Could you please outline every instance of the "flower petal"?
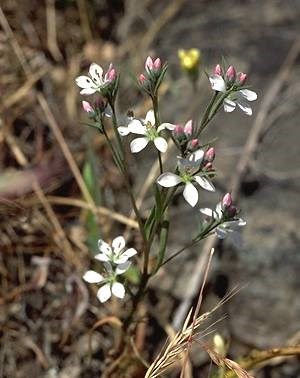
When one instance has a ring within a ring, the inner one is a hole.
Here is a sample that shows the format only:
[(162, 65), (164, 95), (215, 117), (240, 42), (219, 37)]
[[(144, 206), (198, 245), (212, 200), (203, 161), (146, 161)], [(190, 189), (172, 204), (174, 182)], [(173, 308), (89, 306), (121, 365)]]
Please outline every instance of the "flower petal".
[(96, 85), (100, 85), (99, 86), (103, 84), (103, 71), (102, 67), (95, 63), (92, 63), (89, 69), (89, 73), (94, 82), (98, 84)]
[(223, 217), (223, 213), (222, 204), (220, 201), (216, 206), (216, 212), (215, 210), (216, 216), (216, 218), (221, 219)]
[(118, 275), (122, 274), (127, 271), (131, 264), (131, 262), (129, 261), (127, 261), (121, 264), (117, 265), (115, 272), (116, 275)]
[(240, 226), (241, 227), (242, 227), (246, 225), (246, 223), (245, 221), (241, 219), (236, 219), (238, 220), (228, 221), (226, 222), (222, 225), (226, 228), (234, 230), (238, 230)]
[(89, 87), (91, 88), (86, 88), (81, 90), (80, 93), (80, 94), (85, 95), (89, 95), (93, 94), (98, 90), (94, 88)]
[(113, 253), (117, 255), (123, 250), (126, 244), (125, 240), (123, 236), (117, 236), (112, 242)]
[(252, 109), (246, 101), (239, 100), (237, 103), (237, 104), (239, 107), (246, 115), (251, 116), (252, 114)]
[(149, 123), (153, 126), (155, 126), (155, 117), (154, 112), (153, 110), (149, 110), (146, 115), (145, 120), (145, 124)]
[(195, 176), (194, 177), (195, 180), (203, 189), (214, 192), (215, 191), (215, 187), (213, 185), (209, 180), (204, 177), (202, 177), (197, 175)]
[(103, 303), (107, 301), (111, 296), (111, 290), (110, 285), (111, 284), (107, 283), (99, 289), (97, 293), (97, 297), (101, 303)]
[(90, 283), (98, 283), (100, 282), (104, 279), (102, 275), (92, 270), (89, 270), (84, 274), (82, 278), (87, 282)]
[(161, 152), (164, 153), (166, 152), (168, 145), (165, 139), (161, 137), (156, 137), (154, 140), (155, 147)]
[(119, 298), (123, 299), (125, 295), (125, 290), (124, 285), (119, 282), (114, 282), (112, 285), (112, 291), (113, 295)]
[(148, 138), (144, 137), (140, 138), (137, 138), (133, 140), (130, 144), (130, 148), (132, 153), (137, 153), (144, 149), (147, 145), (149, 141)]
[(128, 258), (127, 256), (122, 254), (123, 255), (121, 255), (118, 257), (114, 259), (114, 263), (118, 265), (125, 264), (123, 263), (127, 262)]
[(134, 248), (130, 248), (126, 250), (122, 255), (126, 255), (128, 259), (129, 258), (130, 258), (138, 253), (137, 252)]
[(255, 101), (257, 99), (257, 95), (256, 92), (246, 89), (243, 89), (239, 91), (243, 96), (245, 98), (249, 101)]
[(212, 209), (208, 208), (202, 208), (201, 207), (200, 212), (207, 216), (212, 217), (213, 217), (213, 213), (214, 213)]
[(218, 238), (222, 239), (226, 238), (226, 237), (228, 233), (226, 230), (219, 226), (219, 227), (216, 228), (215, 231)]
[(100, 252), (109, 256), (112, 254), (112, 250), (110, 246), (110, 245), (103, 241), (104, 240), (99, 239), (98, 242), (98, 248)]
[(129, 128), (127, 127), (120, 126), (119, 128), (118, 126), (118, 131), (121, 136), (125, 136), (129, 134), (130, 132)]
[(211, 75), (209, 78), (209, 80), (211, 84), (212, 89), (221, 92), (225, 92), (226, 90), (226, 84), (223, 78), (219, 75)]
[(99, 253), (98, 255), (97, 253), (94, 257), (95, 259), (103, 262), (110, 261), (110, 258), (107, 254), (103, 253)]
[(189, 155), (188, 159), (190, 162), (194, 162), (199, 164), (201, 163), (204, 156), (204, 150), (200, 149), (197, 150)]
[(166, 129), (171, 130), (171, 131), (175, 129), (176, 125), (169, 123), (162, 123), (157, 129), (157, 131), (158, 133), (163, 130)]
[(75, 81), (78, 87), (79, 86), (81, 88), (87, 88), (94, 87), (94, 84), (92, 80), (87, 76), (80, 76), (76, 78)]
[(224, 111), (227, 112), (232, 112), (234, 111), (236, 107), (236, 103), (234, 101), (230, 100), (227, 98), (225, 98), (223, 103), (224, 107)]
[(128, 125), (129, 132), (142, 135), (146, 135), (146, 129), (145, 127), (140, 120), (135, 119), (131, 121), (130, 121)]
[(128, 259), (138, 253), (137, 252), (135, 249), (131, 248), (124, 252), (117, 258), (113, 261), (117, 264), (124, 264)]
[(182, 181), (181, 177), (173, 173), (169, 172), (165, 172), (158, 177), (157, 182), (160, 185), (167, 188), (176, 186), (177, 185)]
[(183, 195), (186, 201), (193, 207), (197, 204), (198, 200), (198, 192), (194, 185), (192, 183), (188, 182), (189, 183), (186, 183), (183, 193)]

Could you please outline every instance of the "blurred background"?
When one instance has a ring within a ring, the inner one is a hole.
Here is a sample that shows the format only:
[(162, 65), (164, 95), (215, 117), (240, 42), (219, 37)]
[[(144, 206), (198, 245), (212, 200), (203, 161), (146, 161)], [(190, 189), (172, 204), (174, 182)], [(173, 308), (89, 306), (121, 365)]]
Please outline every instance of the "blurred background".
[[(94, 332), (89, 354), (89, 331), (96, 321), (110, 314), (122, 314), (127, 305), (114, 302), (100, 306), (93, 289), (81, 282), (82, 273), (90, 267), (98, 238), (111, 238), (124, 231), (137, 250), (140, 242), (130, 210), (122, 181), (101, 135), (83, 125), (86, 118), (81, 108), (81, 97), (73, 79), (87, 70), (92, 61), (107, 68), (111, 61), (122, 75), (118, 103), (120, 120), (124, 120), (128, 110), (133, 110), (137, 116), (144, 116), (151, 103), (137, 88), (133, 78), (143, 71), (145, 58), (150, 55), (168, 62), (169, 70), (161, 89), (161, 111), (164, 121), (184, 124), (189, 118), (198, 119), (210, 98), (211, 90), (206, 76), (223, 57), (238, 70), (248, 73), (248, 82), (258, 94), (252, 118), (238, 111), (228, 114), (221, 112), (203, 135), (204, 143), (216, 137), (217, 192), (213, 195), (201, 192), (201, 207), (214, 206), (225, 191), (232, 190), (247, 223), (240, 246), (216, 242), (216, 252), (206, 290), (203, 311), (209, 309), (235, 287), (240, 290), (218, 310), (213, 328), (205, 339), (209, 342), (216, 331), (227, 341), (229, 357), (236, 359), (254, 350), (300, 344), (300, 252), (299, 218), (300, 160), (299, 148), (300, 90), (300, 0), (198, 0), (114, 0), (2, 0), (0, 8), (0, 321), (0, 377), (16, 378), (20, 377), (100, 377), (103, 370), (105, 353), (112, 347), (110, 327), (106, 326)], [(153, 360), (166, 340), (168, 326), (179, 329), (186, 312), (195, 299), (201, 283), (201, 254), (214, 242), (210, 241), (188, 251), (163, 269), (152, 283), (145, 309), (148, 313), (147, 327), (141, 331), (140, 346), (147, 361)], [(152, 202), (152, 188), (147, 185), (147, 179), (155, 178), (154, 156), (149, 151), (135, 157), (129, 154), (132, 184), (146, 216)], [(169, 254), (188, 242), (199, 223), (199, 214), (188, 207), (178, 195), (173, 204), (170, 218), (174, 221), (170, 238)], [(273, 360), (254, 372), (256, 378), (300, 378), (300, 360), (293, 357)], [(196, 91), (180, 66), (177, 51), (196, 47), (201, 51), (200, 74)], [(193, 377), (208, 376), (211, 358), (196, 345), (193, 355)], [(169, 166), (176, 154), (172, 149), (165, 158)], [(167, 375), (177, 378), (179, 369), (175, 367)]]

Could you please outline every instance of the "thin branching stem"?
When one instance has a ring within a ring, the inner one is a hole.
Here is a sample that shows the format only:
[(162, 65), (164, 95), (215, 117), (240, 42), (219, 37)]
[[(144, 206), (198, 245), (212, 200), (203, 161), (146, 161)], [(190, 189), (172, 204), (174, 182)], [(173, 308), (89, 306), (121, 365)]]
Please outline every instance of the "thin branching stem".
[(130, 183), (128, 167), (123, 144), (120, 136), (118, 130), (118, 125), (115, 110), (114, 104), (110, 104), (112, 111), (112, 119), (113, 127), (117, 142), (118, 143), (119, 151), (121, 154), (122, 167), (121, 171), (124, 177), (125, 181), (125, 185), (131, 201), (133, 208), (135, 214), (139, 225), (140, 232), (143, 238), (145, 246), (148, 244), (145, 231), (143, 222), (135, 201), (134, 195), (131, 188)]

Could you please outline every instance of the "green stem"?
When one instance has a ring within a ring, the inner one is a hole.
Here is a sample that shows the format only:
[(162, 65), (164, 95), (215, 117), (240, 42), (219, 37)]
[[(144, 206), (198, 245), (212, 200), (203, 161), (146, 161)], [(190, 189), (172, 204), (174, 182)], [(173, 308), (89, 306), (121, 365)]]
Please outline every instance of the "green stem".
[[(151, 246), (152, 243), (154, 238), (158, 227), (168, 207), (177, 189), (177, 187), (174, 187), (170, 193), (167, 193), (167, 198), (166, 196), (165, 202), (162, 208), (161, 216), (160, 218), (155, 220), (154, 224), (149, 237), (149, 242)], [(163, 192), (162, 193), (163, 195)]]
[(220, 222), (215, 223), (211, 226), (204, 230), (202, 234), (201, 232), (201, 236), (198, 236), (194, 238), (193, 239), (191, 242), (184, 246), (176, 252), (169, 257), (161, 264), (159, 268), (166, 264), (176, 257), (188, 248), (192, 247), (193, 246), (208, 236), (220, 223)]
[(209, 104), (201, 121), (199, 129), (197, 133), (197, 136), (201, 135), (200, 134), (205, 128), (215, 115), (218, 111), (222, 105), (224, 100), (228, 95), (231, 91), (231, 89), (230, 89), (226, 91), (226, 92), (219, 96), (219, 97), (216, 102), (217, 97), (220, 92), (215, 91), (214, 95), (211, 100)]
[(210, 112), (211, 109), (218, 95), (218, 93), (219, 92), (215, 91), (209, 103), (201, 120), (200, 124), (199, 129), (197, 132), (197, 137), (198, 137), (205, 127), (207, 123)]
[[(155, 124), (156, 128), (157, 129), (160, 124), (159, 113), (158, 102), (158, 98), (157, 96), (153, 96), (152, 99), (153, 108), (155, 120)], [(158, 152), (158, 159), (159, 163), (160, 173), (161, 175), (163, 172), (163, 166), (162, 162), (161, 153), (160, 151), (156, 151)]]
[(121, 171), (124, 177), (125, 181), (125, 185), (131, 201), (133, 209), (137, 219), (139, 227), (140, 232), (143, 238), (145, 246), (148, 244), (145, 231), (143, 222), (141, 216), (137, 207), (133, 192), (132, 191), (130, 184), (129, 173), (124, 147), (120, 136), (118, 130), (117, 120), (115, 110), (115, 108), (113, 104), (111, 104), (112, 114), (112, 119), (113, 127), (121, 156), (122, 167)]
[[(115, 149), (109, 138), (109, 137), (104, 127), (103, 126), (103, 130), (102, 130), (108, 144), (110, 148), (115, 162), (120, 171), (123, 173), (123, 168), (122, 161), (118, 153)], [(98, 130), (101, 132), (99, 129)]]

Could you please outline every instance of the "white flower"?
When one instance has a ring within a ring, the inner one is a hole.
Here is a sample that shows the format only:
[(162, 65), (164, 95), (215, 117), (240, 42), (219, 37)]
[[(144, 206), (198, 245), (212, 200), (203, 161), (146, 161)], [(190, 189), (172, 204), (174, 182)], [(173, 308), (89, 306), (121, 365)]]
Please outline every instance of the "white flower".
[(167, 148), (167, 141), (160, 136), (160, 132), (165, 129), (171, 130), (175, 130), (175, 125), (168, 123), (162, 123), (156, 130), (154, 111), (150, 109), (147, 113), (144, 121), (133, 119), (128, 125), (128, 127), (119, 127), (118, 130), (121, 136), (125, 136), (130, 133), (142, 135), (142, 137), (136, 138), (130, 143), (131, 153), (138, 153), (146, 147), (150, 141), (154, 143), (155, 147), (162, 153), (166, 152)]
[(157, 180), (157, 183), (162, 186), (167, 188), (176, 186), (181, 183), (185, 184), (183, 192), (183, 195), (186, 201), (193, 207), (197, 204), (199, 195), (197, 190), (195, 186), (193, 185), (193, 181), (197, 182), (203, 189), (210, 191), (215, 191), (213, 184), (205, 177), (197, 172), (200, 170), (201, 165), (204, 155), (204, 151), (200, 149), (189, 155), (188, 159), (179, 158), (178, 163), (179, 175), (170, 172), (166, 172), (160, 175)]
[(114, 68), (110, 65), (108, 70), (103, 77), (103, 71), (102, 67), (95, 63), (92, 63), (89, 69), (89, 76), (80, 76), (75, 79), (77, 85), (81, 88), (80, 94), (86, 95), (90, 95), (98, 91), (104, 86), (108, 83), (111, 82), (114, 76), (112, 73), (116, 74)]
[(95, 259), (99, 260), (103, 262), (109, 262), (113, 264), (120, 265), (127, 263), (130, 264), (127, 260), (138, 253), (134, 248), (125, 249), (126, 242), (123, 236), (117, 236), (112, 242), (112, 246), (100, 239), (98, 242), (98, 246), (100, 253), (95, 256)]
[(251, 116), (252, 114), (252, 109), (248, 102), (251, 102), (256, 100), (257, 98), (257, 94), (253, 91), (247, 89), (243, 89), (238, 91), (230, 93), (229, 96), (224, 99), (224, 104), (223, 102), (225, 112), (231, 112), (235, 110), (236, 106), (236, 105), (247, 115)]
[[(235, 110), (237, 105), (244, 113), (248, 115), (252, 115), (252, 109), (248, 102), (251, 102), (257, 100), (257, 95), (255, 92), (248, 89), (241, 89), (236, 91), (232, 91), (224, 100), (223, 104), (225, 112), (231, 112)], [(213, 90), (225, 93), (226, 91), (226, 83), (222, 76), (214, 74), (216, 75), (210, 75), (209, 79)]]
[(223, 239), (229, 235), (234, 236), (229, 234), (233, 234), (238, 231), (239, 231), (240, 227), (242, 227), (246, 225), (246, 221), (240, 218), (235, 218), (231, 220), (225, 220), (223, 223), (222, 221), (223, 215), (222, 205), (221, 202), (216, 205), (216, 209), (215, 210), (208, 208), (201, 208), (200, 211), (202, 213), (209, 217), (210, 217), (219, 222), (222, 222), (220, 225), (218, 225), (215, 229), (216, 234), (218, 238)]
[(106, 268), (107, 277), (104, 277), (100, 274), (92, 270), (87, 271), (83, 276), (84, 280), (89, 283), (93, 283), (102, 284), (97, 293), (97, 297), (100, 301), (102, 303), (106, 302), (113, 295), (121, 299), (123, 299), (125, 295), (125, 289), (123, 284), (116, 281), (116, 276), (123, 274), (127, 270), (130, 265), (128, 261), (123, 264), (118, 265), (114, 270), (110, 263), (106, 262), (104, 264), (105, 270)]

